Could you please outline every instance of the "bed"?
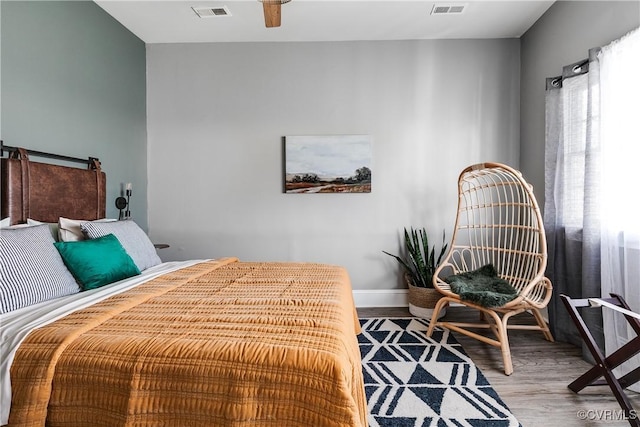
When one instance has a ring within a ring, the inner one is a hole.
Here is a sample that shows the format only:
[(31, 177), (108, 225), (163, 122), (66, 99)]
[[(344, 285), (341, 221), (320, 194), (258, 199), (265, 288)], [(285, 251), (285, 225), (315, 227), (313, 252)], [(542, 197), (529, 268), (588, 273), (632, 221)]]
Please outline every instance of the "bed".
[[(2, 332), (1, 375), (2, 382), (1, 423), (18, 426), (139, 426), (367, 426), (366, 405), (357, 335), (359, 329), (348, 274), (343, 267), (313, 263), (273, 262), (242, 262), (236, 258), (163, 263), (146, 254), (152, 263), (130, 277), (7, 310), (0, 314)], [(115, 235), (122, 248), (127, 248), (128, 238), (140, 229), (131, 221), (103, 222), (96, 218), (82, 220), (86, 243), (56, 243), (56, 247), (89, 248), (100, 253), (102, 242)], [(3, 247), (10, 247), (26, 235), (53, 236), (51, 226), (29, 219), (33, 226), (2, 231)], [(125, 251), (136, 265), (142, 262), (133, 248)], [(12, 268), (21, 261), (3, 259), (3, 267)], [(73, 265), (59, 248), (65, 267), (72, 271)], [(83, 249), (83, 266), (94, 252)], [(137, 231), (122, 233), (122, 225)], [(3, 200), (8, 196), (3, 179)], [(145, 247), (153, 246), (146, 237)], [(93, 236), (96, 229), (104, 235)], [(81, 280), (80, 288), (90, 281)]]

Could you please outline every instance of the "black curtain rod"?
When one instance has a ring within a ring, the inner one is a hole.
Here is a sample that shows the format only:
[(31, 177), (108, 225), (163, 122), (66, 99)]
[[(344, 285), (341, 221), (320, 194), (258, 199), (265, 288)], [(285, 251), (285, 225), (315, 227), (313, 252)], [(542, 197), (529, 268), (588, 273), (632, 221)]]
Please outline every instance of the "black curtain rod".
[[(94, 157), (89, 157), (85, 159), (74, 157), (49, 153), (33, 150), (26, 150), (29, 155), (71, 162), (80, 163), (87, 165), (91, 167), (94, 163), (94, 161), (99, 161), (99, 159)], [(8, 146), (4, 144), (2, 140), (0, 140), (0, 157), (4, 157), (4, 152), (6, 151), (10, 153), (18, 151), (17, 147)]]

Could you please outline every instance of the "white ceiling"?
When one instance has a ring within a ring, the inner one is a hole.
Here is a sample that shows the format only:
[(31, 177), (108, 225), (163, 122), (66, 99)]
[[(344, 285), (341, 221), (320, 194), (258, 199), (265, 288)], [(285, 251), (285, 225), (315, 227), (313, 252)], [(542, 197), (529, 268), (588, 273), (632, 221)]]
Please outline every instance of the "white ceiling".
[[(254, 0), (200, 1), (134, 0), (94, 0), (98, 5), (146, 43), (224, 42), (271, 41), (321, 41), (438, 39), (519, 38), (555, 1), (527, 1), (521, 0), (485, 1), (469, 0), (465, 1), (383, 0), (294, 0), (282, 6), (282, 26), (278, 28), (265, 28), (261, 2)], [(191, 7), (227, 7), (232, 16), (200, 18), (192, 11)], [(429, 15), (434, 5), (466, 5), (463, 14)]]

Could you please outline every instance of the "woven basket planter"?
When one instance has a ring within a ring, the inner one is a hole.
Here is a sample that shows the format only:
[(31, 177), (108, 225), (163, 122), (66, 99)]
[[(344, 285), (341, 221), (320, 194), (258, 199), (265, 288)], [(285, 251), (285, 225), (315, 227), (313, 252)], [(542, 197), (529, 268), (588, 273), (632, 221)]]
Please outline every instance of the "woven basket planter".
[[(430, 319), (433, 313), (436, 303), (441, 299), (443, 295), (433, 288), (426, 288), (413, 286), (412, 282), (409, 276), (405, 274), (404, 279), (408, 286), (408, 293), (409, 311), (413, 316), (428, 319)], [(440, 318), (446, 314), (446, 306), (440, 312), (438, 317)]]

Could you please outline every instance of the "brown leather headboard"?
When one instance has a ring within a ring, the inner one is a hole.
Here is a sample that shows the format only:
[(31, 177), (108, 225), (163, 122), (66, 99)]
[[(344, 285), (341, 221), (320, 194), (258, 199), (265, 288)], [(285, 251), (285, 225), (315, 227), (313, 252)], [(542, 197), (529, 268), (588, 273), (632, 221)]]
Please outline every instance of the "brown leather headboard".
[(58, 217), (93, 220), (105, 217), (106, 201), (106, 174), (101, 171), (100, 162), (94, 159), (87, 169), (34, 162), (30, 161), (26, 150), (19, 148), (8, 157), (1, 160), (1, 218), (11, 217), (11, 224), (24, 223), (29, 218), (44, 222), (58, 222)]

